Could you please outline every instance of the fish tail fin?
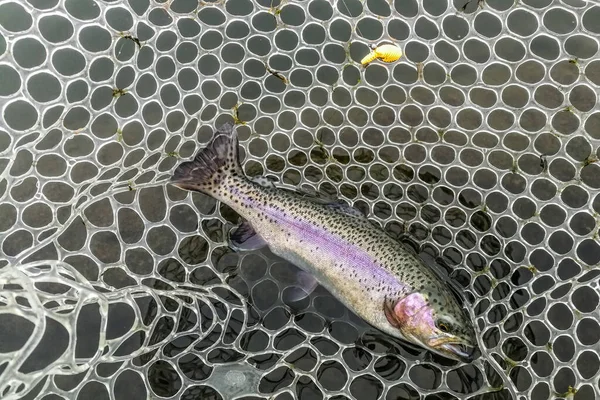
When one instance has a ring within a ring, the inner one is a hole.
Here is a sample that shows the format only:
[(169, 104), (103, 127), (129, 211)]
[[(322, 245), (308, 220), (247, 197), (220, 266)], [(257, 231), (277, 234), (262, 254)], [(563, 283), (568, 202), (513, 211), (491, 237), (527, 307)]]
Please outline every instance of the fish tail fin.
[(203, 149), (198, 152), (193, 160), (180, 164), (175, 170), (171, 178), (170, 183), (183, 189), (187, 190), (200, 191), (212, 195), (218, 194), (220, 187), (225, 180), (232, 177), (244, 177), (243, 172), (238, 159), (238, 142), (233, 123), (227, 123), (219, 128), (215, 133), (211, 142)]

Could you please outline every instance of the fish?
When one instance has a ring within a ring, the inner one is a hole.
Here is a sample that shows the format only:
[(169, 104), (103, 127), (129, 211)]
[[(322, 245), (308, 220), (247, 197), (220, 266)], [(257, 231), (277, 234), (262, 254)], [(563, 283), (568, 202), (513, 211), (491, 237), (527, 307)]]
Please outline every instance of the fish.
[(475, 359), (478, 350), (474, 327), (457, 294), (442, 276), (381, 229), (370, 222), (362, 212), (340, 200), (328, 200), (280, 187), (268, 179), (248, 179), (239, 162), (237, 137), (233, 124), (228, 123), (217, 129), (212, 139), (192, 160), (181, 163), (174, 171), (169, 183), (184, 190), (202, 192), (229, 206), (243, 218), (243, 222), (229, 234), (230, 246), (237, 251), (256, 250), (266, 246), (271, 252), (295, 265), (312, 276), (326, 289), (354, 313), (372, 326), (389, 335), (415, 344), (447, 358), (469, 363)]
[(373, 47), (371, 52), (361, 59), (361, 64), (366, 67), (370, 63), (377, 59), (387, 63), (395, 62), (395, 61), (399, 60), (403, 53), (400, 48), (396, 45), (390, 42), (385, 42)]

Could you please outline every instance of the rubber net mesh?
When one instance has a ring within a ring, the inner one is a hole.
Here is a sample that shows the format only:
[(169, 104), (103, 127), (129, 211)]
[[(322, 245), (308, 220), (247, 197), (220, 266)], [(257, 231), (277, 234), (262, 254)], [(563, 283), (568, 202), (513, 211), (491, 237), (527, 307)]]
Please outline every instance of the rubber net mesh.
[[(576, 0), (421, 0), (303, 0), (152, 1), (148, 0), (0, 0), (0, 397), (59, 399), (292, 399), (535, 399), (560, 398), (591, 399), (600, 397), (598, 289), (600, 186), (600, 136), (598, 36), (600, 32), (600, 6)], [(413, 245), (427, 261), (445, 266), (465, 289), (480, 338), (482, 357), (471, 365), (458, 364), (388, 337), (366, 325), (321, 287), (302, 300), (292, 298), (297, 269), (264, 250), (244, 253), (229, 251), (223, 232), (239, 220), (232, 210), (199, 193), (190, 194), (165, 184), (173, 169), (211, 139), (213, 129), (228, 121), (236, 121), (247, 175), (266, 175), (281, 182), (347, 199), (395, 237)], [(360, 59), (383, 39), (397, 42), (405, 54), (397, 63), (360, 66)]]

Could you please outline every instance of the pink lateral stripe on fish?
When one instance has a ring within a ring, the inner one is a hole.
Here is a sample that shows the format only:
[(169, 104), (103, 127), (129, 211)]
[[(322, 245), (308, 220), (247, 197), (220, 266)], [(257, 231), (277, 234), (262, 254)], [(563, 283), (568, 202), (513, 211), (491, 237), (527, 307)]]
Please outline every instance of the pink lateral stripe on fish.
[(267, 181), (261, 183), (246, 177), (239, 163), (237, 138), (232, 124), (226, 124), (216, 132), (213, 140), (190, 161), (177, 166), (170, 183), (183, 189), (203, 192), (228, 205), (246, 220), (230, 237), (231, 246), (239, 250), (252, 249), (268, 246), (271, 251), (309, 273), (347, 307), (374, 327), (392, 336), (406, 340), (443, 356), (465, 362), (474, 361), (477, 345), (474, 328), (470, 319), (446, 282), (429, 267), (383, 231), (369, 222), (359, 211), (341, 202), (326, 202), (277, 187)]

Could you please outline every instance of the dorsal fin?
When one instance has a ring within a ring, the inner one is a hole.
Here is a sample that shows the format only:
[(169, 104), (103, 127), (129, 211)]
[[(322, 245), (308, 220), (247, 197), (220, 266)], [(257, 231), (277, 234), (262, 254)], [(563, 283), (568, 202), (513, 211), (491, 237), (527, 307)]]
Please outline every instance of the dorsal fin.
[(339, 213), (355, 217), (366, 218), (366, 216), (358, 209), (340, 199), (323, 196), (316, 192), (309, 192), (305, 190), (301, 189), (296, 189), (295, 192), (301, 196), (311, 201), (322, 205), (326, 207)]
[(271, 177), (265, 176), (257, 176), (250, 178), (251, 181), (260, 185), (261, 186), (269, 188), (274, 188), (276, 187), (275, 183), (277, 183)]
[(366, 216), (358, 209), (346, 203), (342, 200), (335, 200), (337, 201), (325, 204), (325, 206), (338, 212), (351, 216), (362, 218), (366, 218)]

